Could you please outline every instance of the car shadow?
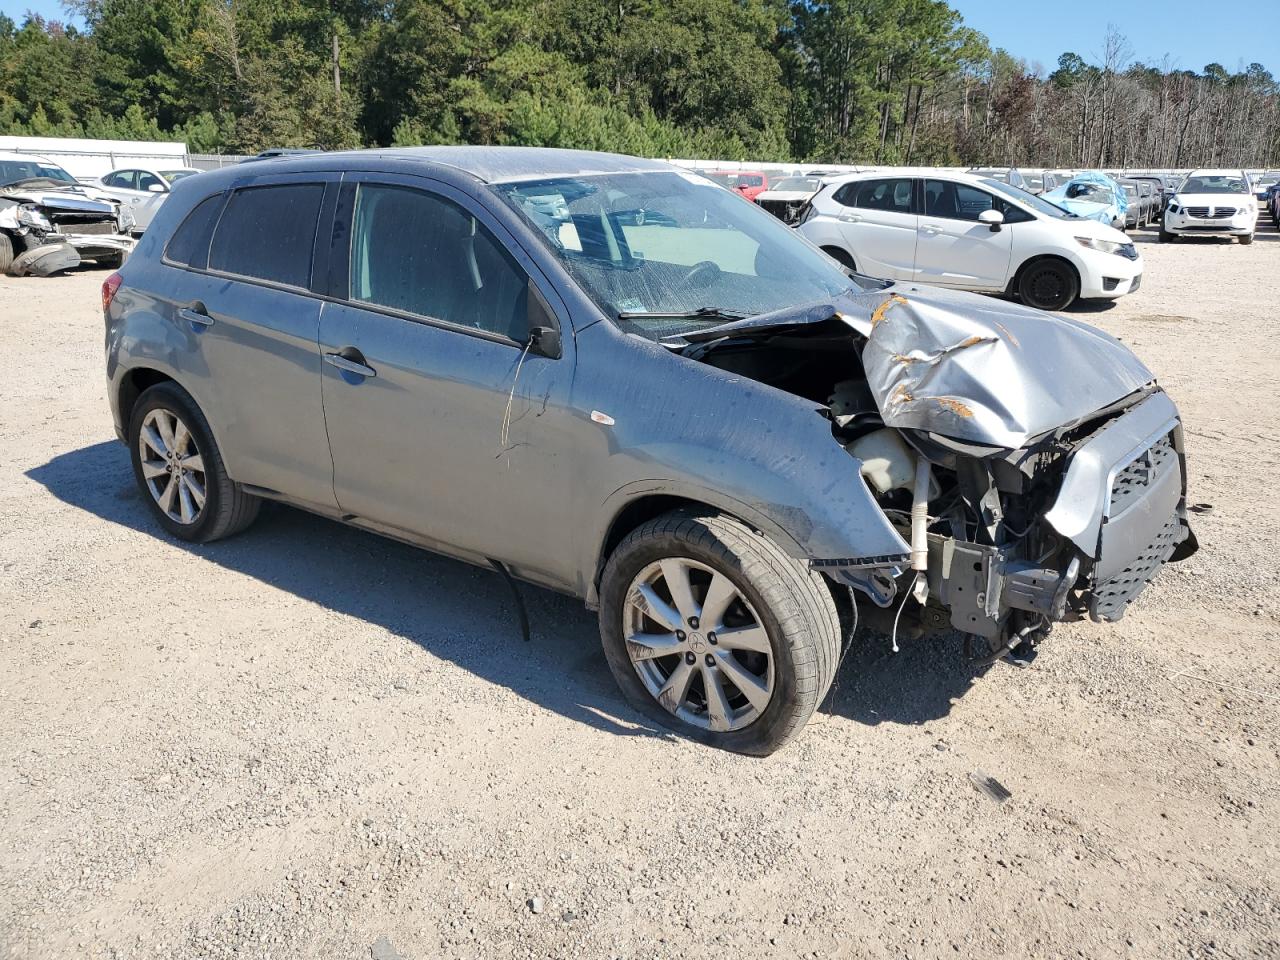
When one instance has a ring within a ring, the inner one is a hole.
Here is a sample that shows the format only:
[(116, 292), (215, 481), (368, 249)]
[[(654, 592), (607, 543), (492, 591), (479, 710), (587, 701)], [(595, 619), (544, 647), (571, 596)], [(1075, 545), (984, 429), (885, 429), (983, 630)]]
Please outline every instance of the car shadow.
[[(522, 643), (517, 612), (509, 587), (497, 573), (282, 505), (270, 504), (247, 533), (212, 544), (190, 544), (169, 538), (154, 520), (135, 483), (125, 447), (110, 440), (65, 453), (26, 473), (59, 500), (121, 526), (160, 538), (196, 556), (338, 612), (381, 627), (435, 655), (565, 717), (622, 736), (673, 737), (672, 732), (653, 726), (627, 704), (614, 683), (601, 651), (596, 618), (580, 601), (530, 584), (520, 584), (530, 619), (532, 642)], [(975, 676), (958, 644), (935, 638), (901, 642), (902, 654), (890, 654), (888, 637), (863, 629), (853, 643), (823, 709), (871, 726), (882, 723), (919, 724), (945, 715)]]

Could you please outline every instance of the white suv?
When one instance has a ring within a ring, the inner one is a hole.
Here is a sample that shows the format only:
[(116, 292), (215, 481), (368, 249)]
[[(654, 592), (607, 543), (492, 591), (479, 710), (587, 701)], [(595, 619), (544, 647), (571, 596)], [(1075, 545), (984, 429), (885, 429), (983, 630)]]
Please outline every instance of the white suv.
[(1032, 194), (990, 178), (940, 171), (856, 174), (830, 181), (812, 200), (798, 228), (800, 233), (847, 267), (876, 278), (916, 281), (984, 292), (1017, 294), (1026, 304), (1045, 310), (1063, 310), (1077, 299), (1114, 299), (1139, 288), (1143, 267), (1140, 255), (1124, 233), (1092, 220), (1080, 218)]
[(1167, 205), (1159, 238), (1161, 242), (1171, 242), (1181, 235), (1235, 236), (1243, 245), (1252, 243), (1257, 221), (1257, 203), (1248, 178), (1242, 170), (1195, 170), (1186, 176)]

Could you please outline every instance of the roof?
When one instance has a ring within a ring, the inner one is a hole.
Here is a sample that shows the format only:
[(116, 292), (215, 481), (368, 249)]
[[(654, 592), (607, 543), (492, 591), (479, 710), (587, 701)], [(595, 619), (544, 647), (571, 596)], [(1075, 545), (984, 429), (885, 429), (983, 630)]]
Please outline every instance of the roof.
[[(451, 166), (489, 183), (547, 177), (650, 171), (672, 171), (678, 169), (664, 162), (623, 155), (580, 150), (515, 146), (427, 146), (423, 147), (403, 147), (351, 152), (337, 155), (343, 157), (363, 156), (402, 160), (422, 160)], [(261, 162), (280, 163), (295, 158), (286, 158)]]

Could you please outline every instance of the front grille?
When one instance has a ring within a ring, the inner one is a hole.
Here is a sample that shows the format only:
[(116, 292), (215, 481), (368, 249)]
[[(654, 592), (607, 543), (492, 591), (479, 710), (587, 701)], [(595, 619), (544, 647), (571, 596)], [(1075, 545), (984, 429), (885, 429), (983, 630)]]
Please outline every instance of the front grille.
[(77, 223), (59, 223), (55, 225), (57, 232), (63, 234), (90, 235), (112, 235), (118, 233), (117, 224), (113, 221), (105, 222)]
[(1217, 207), (1197, 206), (1195, 207), (1186, 207), (1185, 210), (1188, 215), (1192, 217), (1204, 219), (1228, 219), (1236, 214), (1238, 208), (1234, 207)]
[(1117, 474), (1111, 490), (1108, 518), (1115, 518), (1125, 511), (1130, 504), (1142, 498), (1158, 476), (1171, 467), (1176, 468), (1178, 459), (1170, 438), (1167, 434)]
[(1097, 621), (1113, 622), (1120, 619), (1128, 607), (1151, 580), (1185, 537), (1184, 528), (1180, 517), (1175, 513), (1169, 519), (1153, 541), (1119, 573), (1108, 581), (1095, 585), (1089, 599), (1089, 609), (1092, 618)]

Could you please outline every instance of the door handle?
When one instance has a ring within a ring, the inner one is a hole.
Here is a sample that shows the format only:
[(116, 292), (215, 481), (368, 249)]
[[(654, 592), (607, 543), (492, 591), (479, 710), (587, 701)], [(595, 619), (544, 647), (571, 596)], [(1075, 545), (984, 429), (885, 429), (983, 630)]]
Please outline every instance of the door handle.
[(188, 307), (179, 309), (178, 316), (189, 323), (195, 332), (200, 332), (214, 323), (213, 318), (209, 316), (203, 305), (197, 302)]
[(860, 215), (849, 213), (843, 213), (839, 215), (839, 219), (844, 222), (861, 222), (862, 218)]
[(930, 235), (935, 235), (941, 232), (941, 228), (939, 226), (931, 224), (926, 224), (921, 227), (921, 231)]
[[(347, 381), (353, 383), (359, 383), (362, 379), (376, 376), (376, 371), (365, 363), (365, 359), (363, 355), (358, 349), (348, 346), (337, 352), (324, 354), (324, 361), (342, 372)], [(352, 377), (361, 379), (351, 379)]]

